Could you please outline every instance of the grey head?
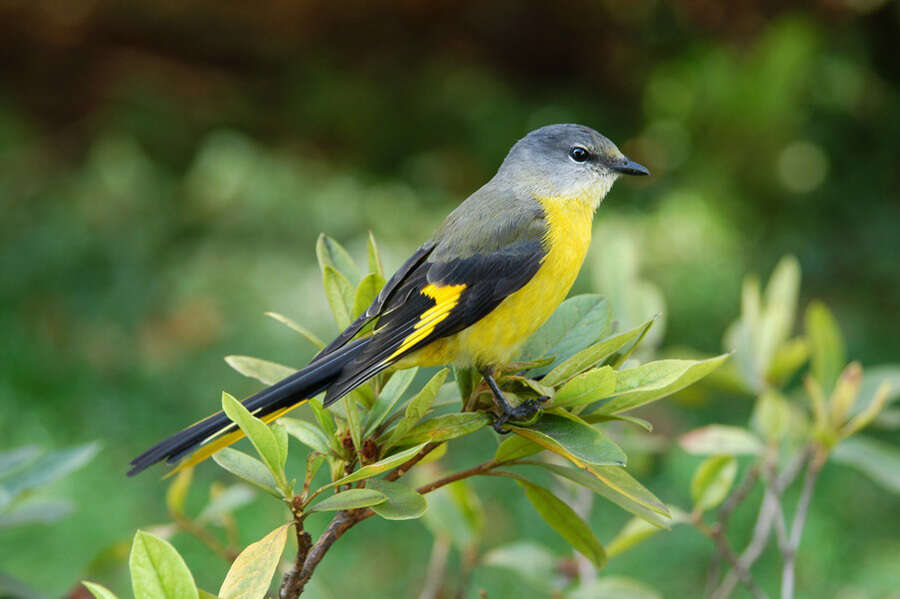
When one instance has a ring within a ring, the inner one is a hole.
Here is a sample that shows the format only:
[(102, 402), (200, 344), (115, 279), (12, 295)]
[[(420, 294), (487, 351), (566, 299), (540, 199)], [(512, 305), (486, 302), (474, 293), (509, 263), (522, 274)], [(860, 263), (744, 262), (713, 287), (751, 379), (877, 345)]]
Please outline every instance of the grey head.
[(598, 132), (588, 127), (576, 124), (555, 124), (536, 129), (518, 141), (511, 149), (498, 171), (496, 178), (534, 197), (562, 197), (588, 201), (594, 208), (600, 203), (616, 179), (622, 175), (649, 175), (648, 169), (626, 157), (613, 142)]

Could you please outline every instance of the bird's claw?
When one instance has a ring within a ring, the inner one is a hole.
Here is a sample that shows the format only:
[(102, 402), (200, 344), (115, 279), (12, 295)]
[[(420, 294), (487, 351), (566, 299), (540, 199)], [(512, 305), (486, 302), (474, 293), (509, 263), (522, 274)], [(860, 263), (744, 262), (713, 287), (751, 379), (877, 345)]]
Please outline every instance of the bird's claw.
[(543, 403), (550, 399), (547, 395), (536, 398), (527, 400), (516, 406), (510, 406), (505, 403), (503, 413), (493, 420), (492, 426), (497, 433), (503, 435), (508, 434), (512, 431), (503, 427), (508, 421), (527, 421), (532, 419), (540, 410)]

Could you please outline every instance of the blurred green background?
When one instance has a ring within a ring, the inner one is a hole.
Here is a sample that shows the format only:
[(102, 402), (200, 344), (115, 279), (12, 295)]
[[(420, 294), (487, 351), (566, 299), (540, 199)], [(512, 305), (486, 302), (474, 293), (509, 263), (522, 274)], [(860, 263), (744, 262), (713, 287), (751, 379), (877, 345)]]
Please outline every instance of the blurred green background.
[[(52, 527), (37, 524), (0, 532), (0, 569), (55, 597), (88, 575), (127, 595), (127, 581), (108, 556), (138, 528), (167, 520), (157, 472), (126, 480), (126, 462), (150, 444), (217, 408), (220, 390), (247, 395), (258, 387), (227, 368), (223, 354), (250, 354), (299, 367), (314, 349), (261, 313), (284, 312), (325, 337), (334, 334), (313, 252), (316, 235), (325, 230), (362, 259), (368, 229), (375, 233), (392, 270), (460, 200), (490, 177), (512, 143), (531, 129), (552, 122), (578, 122), (598, 128), (654, 176), (620, 182), (600, 210), (592, 252), (576, 288), (602, 291), (605, 242), (624, 236), (639, 248), (641, 276), (659, 286), (666, 300), (665, 344), (716, 352), (727, 323), (738, 315), (741, 277), (749, 271), (766, 275), (782, 254), (795, 253), (804, 271), (802, 302), (822, 297), (835, 312), (848, 338), (849, 355), (868, 365), (899, 361), (900, 296), (900, 4), (878, 0), (577, 2), (557, 3), (404, 1), (399, 3), (114, 1), (32, 2), (0, 1), (0, 363), (1, 450), (29, 443), (54, 448), (99, 439), (105, 448), (89, 466), (54, 486), (54, 492), (77, 501), (76, 513)], [(800, 597), (884, 597), (900, 588), (900, 504), (860, 475), (835, 465), (825, 469), (798, 562)], [(416, 597), (423, 578), (431, 539), (421, 523), (372, 522), (349, 535), (318, 571), (324, 596)], [(691, 530), (677, 530), (613, 561), (608, 570), (645, 579), (672, 597), (694, 597), (703, 586), (709, 545)], [(521, 536), (540, 539), (561, 552), (563, 545), (504, 481), (476, 481), (492, 524), (484, 534), (487, 547)], [(751, 402), (720, 397), (687, 407), (673, 402), (649, 414), (663, 438), (708, 421), (744, 422)], [(695, 459), (675, 450), (646, 463), (639, 477), (663, 499), (683, 500)], [(226, 566), (189, 537), (174, 538), (204, 588), (217, 588)], [(258, 539), (284, 515), (263, 499), (240, 511), (243, 543)], [(474, 584), (499, 598), (529, 591), (502, 570), (479, 569)], [(627, 517), (611, 505), (598, 505), (592, 517), (599, 538), (607, 541)], [(198, 471), (201, 482), (227, 477), (211, 464)], [(770, 589), (779, 573), (764, 557), (760, 568)], [(754, 512), (735, 517), (739, 531), (751, 526)], [(473, 464), (481, 448), (452, 459)]]

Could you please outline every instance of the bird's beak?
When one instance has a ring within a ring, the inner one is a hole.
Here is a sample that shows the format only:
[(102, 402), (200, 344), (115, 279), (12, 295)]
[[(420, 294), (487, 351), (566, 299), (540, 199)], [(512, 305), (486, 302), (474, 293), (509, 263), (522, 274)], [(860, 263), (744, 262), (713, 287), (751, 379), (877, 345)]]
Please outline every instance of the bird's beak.
[(616, 172), (627, 175), (642, 176), (650, 175), (650, 171), (644, 166), (625, 157), (621, 160), (610, 167)]

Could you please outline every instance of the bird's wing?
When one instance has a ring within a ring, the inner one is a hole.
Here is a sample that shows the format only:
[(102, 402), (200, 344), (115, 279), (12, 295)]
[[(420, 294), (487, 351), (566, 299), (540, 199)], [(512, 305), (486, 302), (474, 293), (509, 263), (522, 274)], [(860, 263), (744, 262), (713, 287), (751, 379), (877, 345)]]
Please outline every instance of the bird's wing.
[(408, 270), (377, 307), (378, 321), (370, 342), (362, 353), (344, 367), (340, 376), (329, 388), (325, 401), (328, 405), (404, 356), (439, 338), (454, 334), (475, 323), (494, 309), (504, 298), (524, 286), (538, 270), (547, 251), (539, 238), (525, 238), (488, 252), (438, 261), (423, 260)]

